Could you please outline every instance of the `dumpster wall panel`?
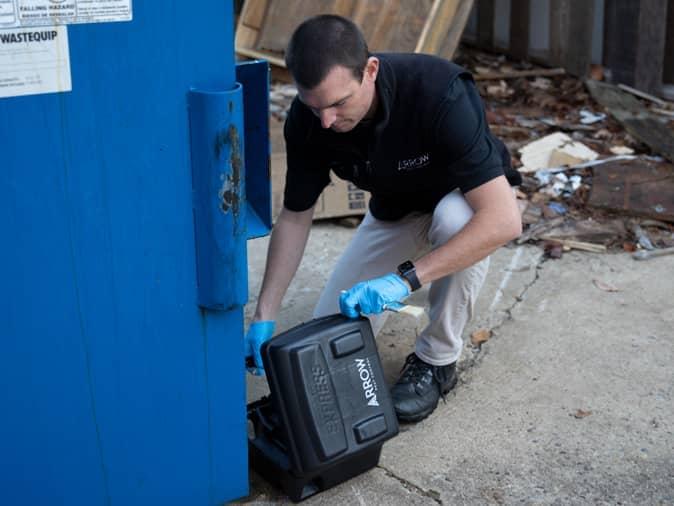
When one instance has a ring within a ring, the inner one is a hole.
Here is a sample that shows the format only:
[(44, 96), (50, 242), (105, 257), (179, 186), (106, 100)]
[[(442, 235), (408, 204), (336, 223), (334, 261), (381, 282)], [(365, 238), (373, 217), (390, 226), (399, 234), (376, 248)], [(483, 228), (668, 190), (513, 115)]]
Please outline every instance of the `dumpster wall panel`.
[(3, 352), (0, 356), (3, 416), (0, 449), (3, 455), (0, 482), (2, 504), (220, 504), (247, 492), (245, 404), (242, 307), (218, 313), (198, 308), (187, 95), (191, 87), (226, 91), (234, 87), (232, 2), (207, 1), (197, 9), (185, 2), (133, 2), (133, 21), (68, 26), (73, 92), (0, 99), (0, 163), (3, 169), (0, 197), (5, 245), (0, 254), (0, 274), (6, 283), (0, 299)]

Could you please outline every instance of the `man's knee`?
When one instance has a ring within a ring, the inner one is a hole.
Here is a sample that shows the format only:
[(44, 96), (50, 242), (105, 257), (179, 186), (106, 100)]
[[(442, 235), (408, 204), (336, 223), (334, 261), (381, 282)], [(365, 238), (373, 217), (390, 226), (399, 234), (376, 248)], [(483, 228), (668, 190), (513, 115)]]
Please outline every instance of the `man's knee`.
[(429, 233), (429, 238), (434, 247), (446, 242), (463, 228), (470, 220), (474, 214), (472, 209), (464, 197), (460, 190), (457, 189), (445, 196), (437, 205), (433, 213), (432, 221)]

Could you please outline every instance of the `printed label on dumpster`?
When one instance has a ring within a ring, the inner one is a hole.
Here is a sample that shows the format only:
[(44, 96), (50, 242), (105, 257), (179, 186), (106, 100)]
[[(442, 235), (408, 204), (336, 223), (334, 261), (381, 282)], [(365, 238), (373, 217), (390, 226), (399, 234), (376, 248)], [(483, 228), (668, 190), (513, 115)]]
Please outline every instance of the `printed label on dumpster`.
[(89, 23), (132, 21), (132, 0), (0, 0), (0, 28)]
[(11, 29), (12, 30), (0, 29), (0, 98), (16, 96), (71, 91), (71, 82), (67, 27), (63, 26), (48, 26), (50, 27)]

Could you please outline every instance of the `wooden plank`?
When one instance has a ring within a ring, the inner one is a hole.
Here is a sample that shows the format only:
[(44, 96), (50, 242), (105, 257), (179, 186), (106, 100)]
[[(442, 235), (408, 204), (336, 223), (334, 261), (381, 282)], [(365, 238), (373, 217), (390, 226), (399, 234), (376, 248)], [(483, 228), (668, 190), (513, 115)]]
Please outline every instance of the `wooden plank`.
[(493, 72), (473, 75), (474, 80), (478, 81), (485, 80), (495, 80), (510, 79), (524, 77), (551, 76), (564, 75), (566, 72), (564, 68), (556, 68), (552, 69), (536, 69), (519, 71), (501, 72)]
[(653, 94), (660, 94), (663, 80), (663, 69), (665, 58), (665, 45), (667, 13), (667, 0), (640, 0), (641, 7), (638, 22), (638, 31), (639, 35), (636, 60), (634, 87)]
[(555, 65), (563, 66), (565, 62), (565, 56), (567, 52), (569, 27), (570, 9), (570, 0), (550, 0), (549, 38), (550, 54), (550, 62)]
[(489, 48), (493, 47), (494, 19), (494, 0), (478, 0), (477, 5), (477, 42), (480, 47)]
[(303, 21), (312, 16), (328, 13), (336, 14), (348, 17), (352, 16), (355, 0), (278, 0), (270, 2), (257, 46), (253, 48), (262, 51), (270, 51), (274, 53), (283, 54), (291, 36), (297, 26)]
[(331, 12), (350, 18), (361, 28), (371, 51), (396, 51), (405, 52), (420, 51), (440, 55), (449, 59), (453, 56), (473, 6), (474, 0), (420, 0), (413, 2), (398, 0), (371, 0), (360, 2), (352, 0), (248, 0), (240, 17), (236, 39), (237, 54), (252, 58), (264, 58), (274, 65), (286, 68), (282, 56), (293, 31), (301, 21), (315, 14)]
[(604, 25), (603, 58), (603, 64), (610, 70), (612, 81), (630, 85), (634, 85), (634, 74), (636, 65), (637, 25), (639, 6), (638, 2), (631, 2), (627, 0), (615, 0), (610, 2), (606, 2), (604, 15), (605, 21)]
[(442, 0), (435, 0), (432, 5), (431, 10), (427, 17), (422, 31), (415, 48), (416, 53), (423, 52), (430, 34), (431, 28), (438, 14), (439, 9), (442, 3)]
[(604, 64), (611, 72), (613, 82), (626, 84), (653, 94), (659, 94), (661, 90), (665, 45), (667, 0), (614, 0), (605, 3)]
[(450, 27), (460, 5), (460, 0), (436, 0), (433, 5), (431, 12), (427, 19), (424, 29), (417, 45), (416, 52), (436, 54), (442, 41), (447, 34), (447, 32)]
[(448, 22), (450, 24), (446, 30), (447, 34), (444, 40), (436, 54), (446, 59), (451, 60), (460, 43), (461, 37), (473, 7), (474, 0), (461, 0), (455, 14), (451, 20), (441, 18), (438, 22), (440, 26), (436, 28), (441, 34)]
[(584, 0), (570, 0), (570, 4), (569, 23), (568, 27), (566, 51), (564, 58), (563, 65), (569, 73), (579, 77), (585, 77), (589, 75), (590, 67), (592, 56), (592, 37), (594, 25), (594, 12), (595, 2)]
[(585, 77), (589, 74), (591, 59), (593, 26), (594, 18), (594, 2), (583, 0), (551, 0), (550, 7), (549, 41), (550, 51), (550, 62), (556, 65), (564, 67), (569, 73), (581, 77)]
[(645, 143), (656, 153), (663, 156), (669, 160), (674, 162), (674, 133), (654, 115), (650, 114), (646, 108), (633, 96), (622, 91), (616, 86), (587, 79), (586, 84), (594, 99), (607, 109), (626, 129), (632, 136)]
[(526, 59), (528, 55), (529, 41), (530, 10), (529, 5), (529, 0), (511, 0), (510, 23), (510, 37), (509, 54), (516, 59)]
[(247, 0), (244, 4), (238, 21), (235, 39), (235, 44), (237, 48), (252, 48), (256, 46), (260, 31), (262, 27), (268, 4), (268, 0)]
[(374, 50), (371, 41), (380, 11), (385, 7), (385, 0), (369, 0), (358, 2), (355, 7), (352, 20), (361, 30), (365, 38), (368, 42), (368, 46), (370, 50)]
[(663, 100), (659, 98), (644, 92), (623, 84), (618, 84), (618, 87), (622, 90), (644, 99), (651, 101), (655, 103), (660, 106), (664, 107), (668, 104)]
[(592, 188), (588, 203), (589, 206), (632, 215), (674, 222), (674, 167), (670, 164), (657, 163), (640, 160), (608, 163), (595, 168)]
[(266, 0), (247, 0), (244, 5), (241, 16), (241, 20), (243, 25), (259, 30), (262, 28), (269, 2)]
[(254, 59), (264, 59), (270, 62), (271, 64), (285, 68), (286, 67), (284, 59), (273, 55), (267, 52), (258, 51), (242, 47), (241, 48), (237, 48), (237, 52), (239, 55)]
[(369, 0), (357, 3), (353, 16), (353, 20), (362, 30), (371, 51), (391, 51), (410, 52), (414, 51), (421, 33), (423, 32), (424, 23), (432, 7), (432, 0), (424, 0), (420, 2), (412, 2), (396, 0)]
[[(667, 25), (665, 48), (665, 55), (674, 55), (674, 0), (669, 0), (667, 6), (667, 18), (666, 27)], [(665, 59), (663, 70), (663, 83), (674, 83), (674, 58), (670, 56), (671, 57)]]

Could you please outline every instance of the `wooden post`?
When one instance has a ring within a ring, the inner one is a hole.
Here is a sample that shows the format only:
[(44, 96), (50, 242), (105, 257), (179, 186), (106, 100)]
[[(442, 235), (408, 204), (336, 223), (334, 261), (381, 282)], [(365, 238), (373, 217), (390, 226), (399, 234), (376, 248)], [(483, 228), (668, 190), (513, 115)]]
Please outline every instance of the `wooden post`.
[(551, 0), (550, 7), (550, 58), (552, 63), (563, 67), (571, 74), (581, 77), (588, 75), (591, 61), (592, 39), (594, 12), (594, 2), (583, 0)]
[(516, 59), (526, 59), (528, 55), (529, 37), (530, 12), (529, 5), (529, 0), (511, 0), (510, 23), (510, 34), (509, 39), (510, 41), (509, 52), (512, 57)]
[(477, 5), (477, 40), (478, 46), (485, 48), (493, 48), (494, 18), (494, 0), (478, 0)]
[(668, 0), (613, 0), (605, 3), (604, 65), (610, 70), (612, 82), (626, 84), (652, 94), (659, 94), (662, 88)]
[(666, 38), (664, 55), (671, 55), (667, 58), (665, 58), (663, 72), (663, 82), (666, 83), (674, 84), (674, 0), (668, 0), (667, 8)]

